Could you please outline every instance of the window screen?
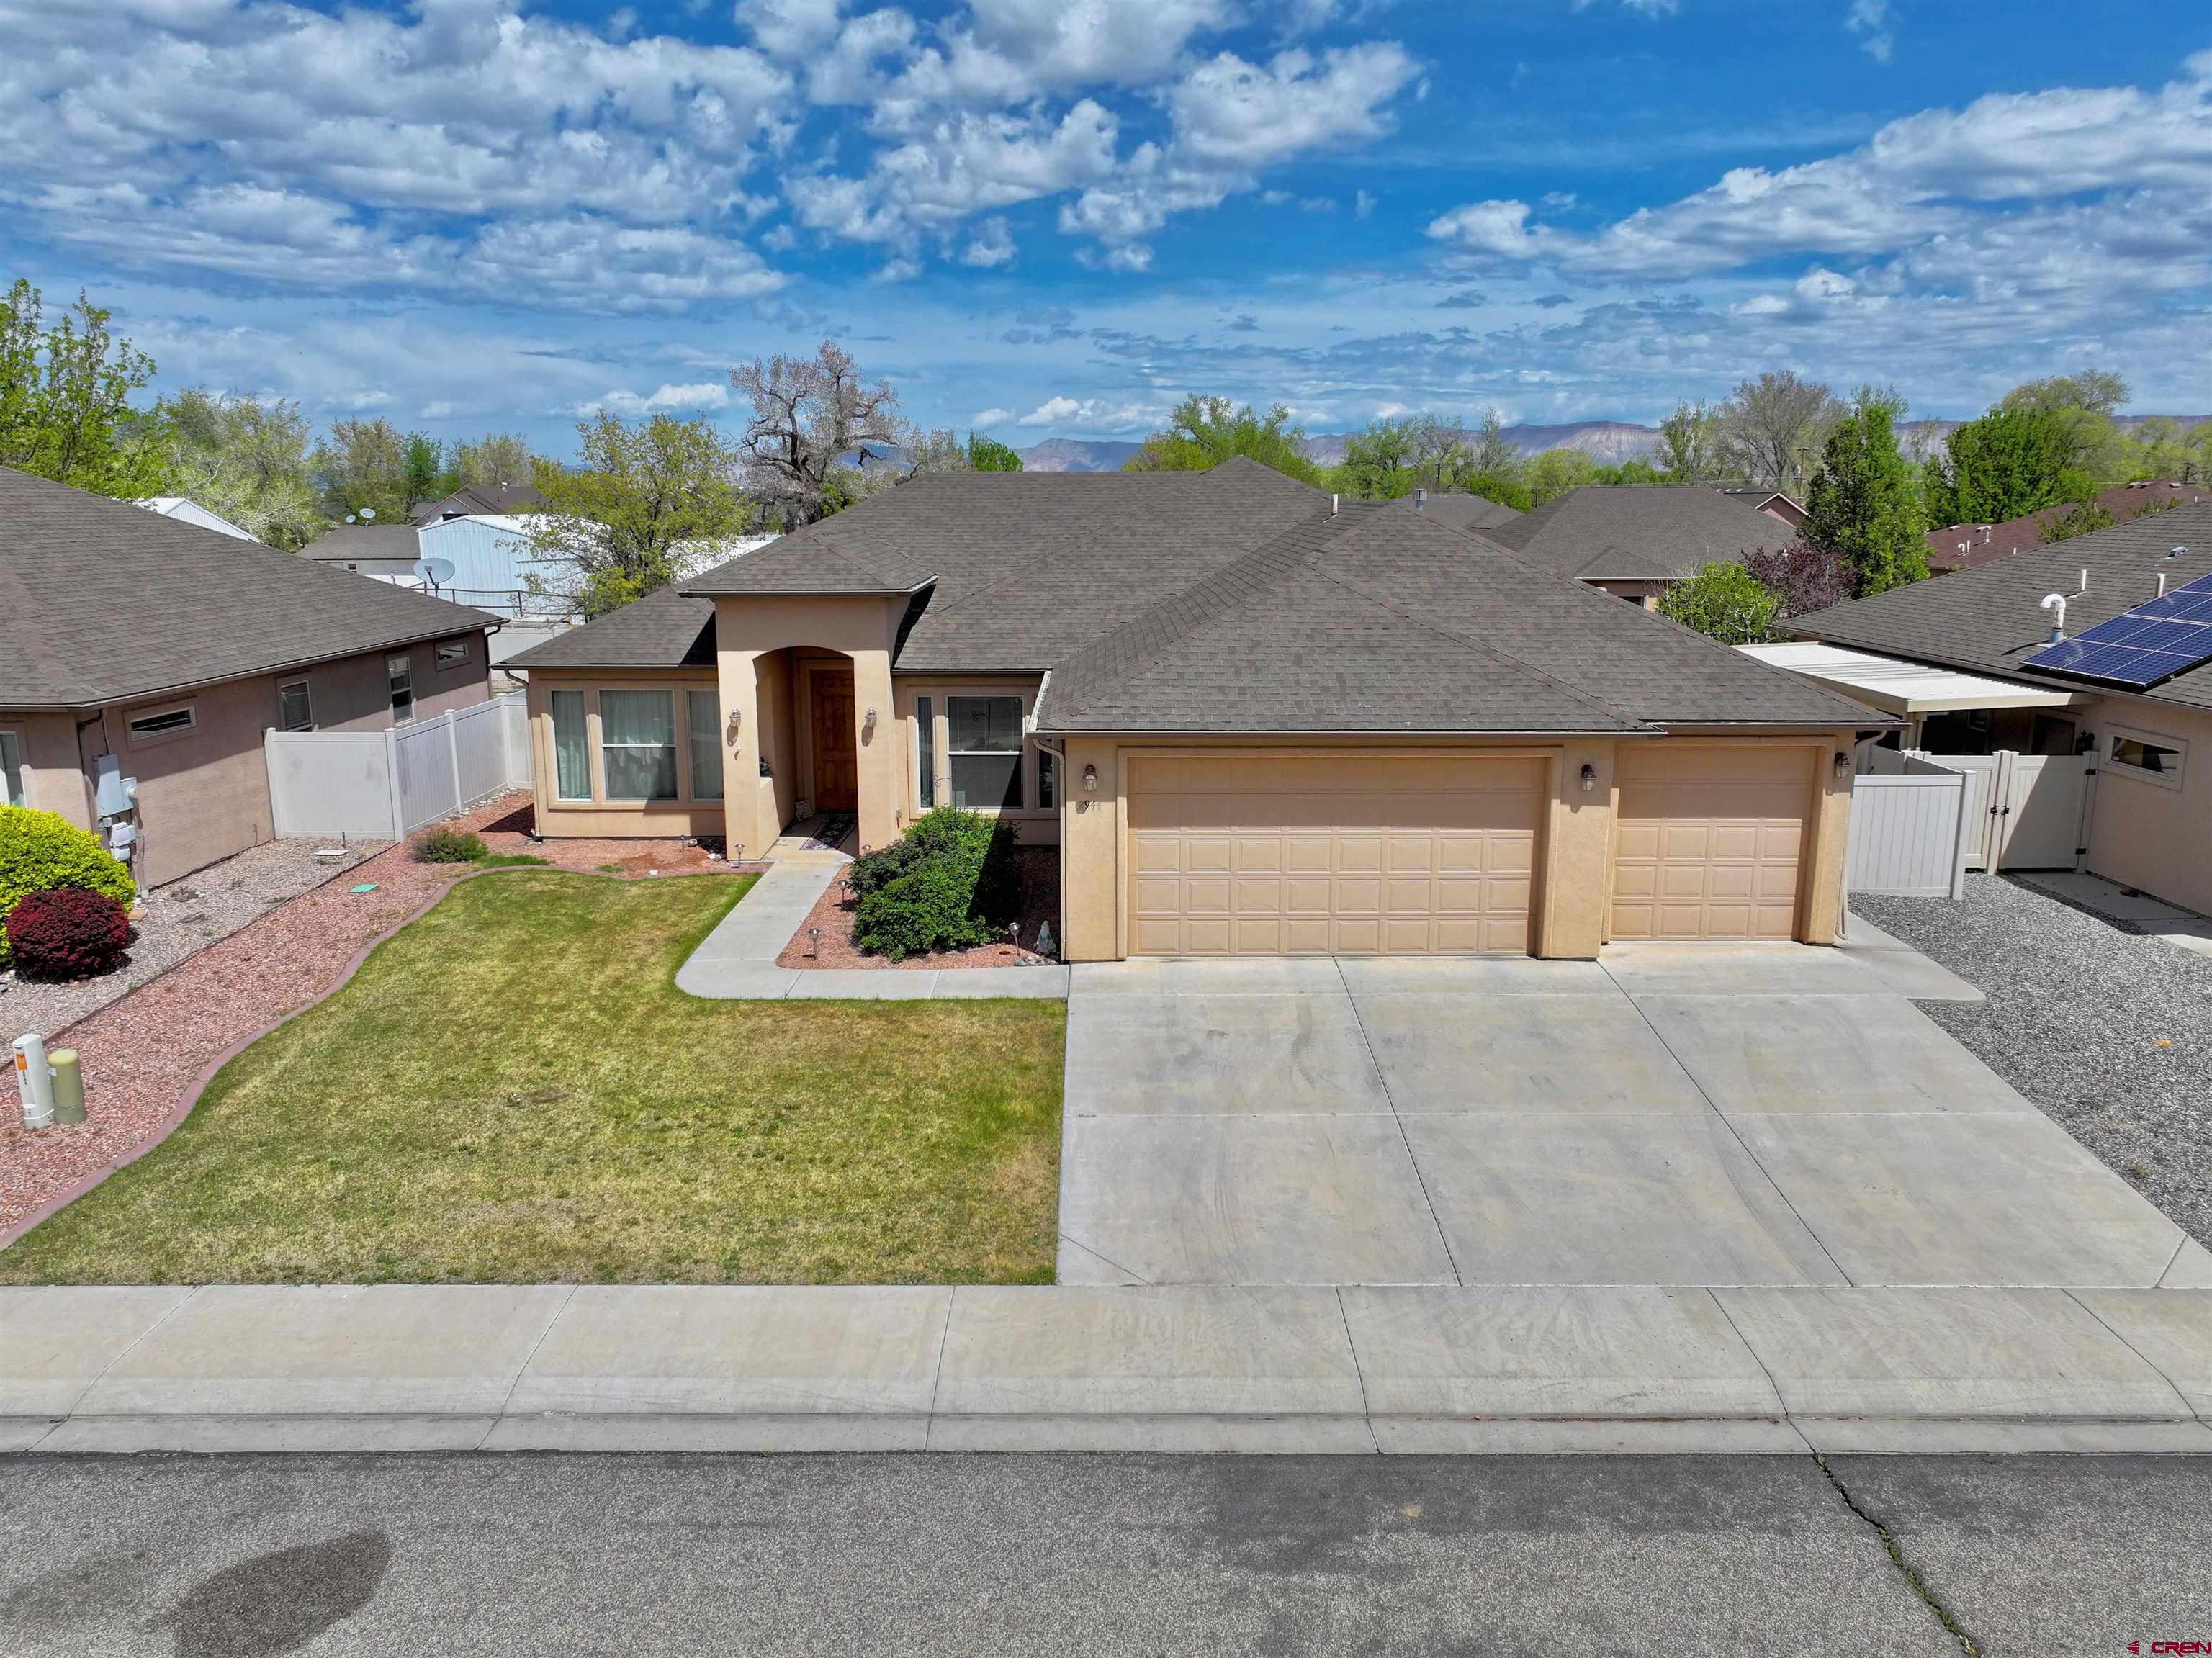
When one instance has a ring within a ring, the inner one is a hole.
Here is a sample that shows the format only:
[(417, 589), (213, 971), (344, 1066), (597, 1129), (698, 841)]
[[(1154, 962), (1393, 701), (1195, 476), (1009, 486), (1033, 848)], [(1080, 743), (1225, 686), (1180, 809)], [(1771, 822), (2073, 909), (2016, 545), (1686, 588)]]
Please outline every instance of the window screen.
[(1023, 707), (1020, 696), (1003, 697), (953, 697), (947, 699), (951, 782), (954, 805), (983, 811), (1016, 811), (1022, 806), (1021, 758), (1023, 738)]

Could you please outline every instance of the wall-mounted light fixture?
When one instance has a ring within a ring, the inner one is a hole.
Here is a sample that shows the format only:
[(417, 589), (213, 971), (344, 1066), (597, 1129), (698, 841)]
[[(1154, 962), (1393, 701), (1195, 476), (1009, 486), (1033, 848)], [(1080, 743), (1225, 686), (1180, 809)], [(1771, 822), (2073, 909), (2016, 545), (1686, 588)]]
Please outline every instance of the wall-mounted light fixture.
[(741, 712), (733, 708), (728, 714), (726, 723), (726, 735), (729, 741), (736, 742), (741, 728), (742, 718)]
[(1853, 756), (1849, 750), (1838, 750), (1834, 756), (1833, 768), (1838, 778), (1850, 775), (1853, 768)]
[(1588, 762), (1580, 766), (1579, 779), (1582, 791), (1587, 793), (1594, 791), (1596, 777), (1595, 766)]
[(1086, 763), (1083, 768), (1082, 780), (1084, 788), (1086, 793), (1096, 793), (1097, 779), (1096, 764)]
[(866, 711), (863, 725), (862, 736), (864, 740), (871, 739), (877, 725), (878, 714), (875, 708), (870, 707)]

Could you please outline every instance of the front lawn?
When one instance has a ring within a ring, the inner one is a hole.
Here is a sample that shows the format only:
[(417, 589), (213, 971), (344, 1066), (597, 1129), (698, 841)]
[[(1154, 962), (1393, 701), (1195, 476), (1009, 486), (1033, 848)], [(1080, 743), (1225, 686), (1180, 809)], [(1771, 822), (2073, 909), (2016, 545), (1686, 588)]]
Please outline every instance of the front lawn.
[(484, 1281), (830, 1283), (1049, 1281), (1054, 1256), (1064, 1005), (1045, 1001), (708, 1002), (676, 990), (673, 972), (754, 878), (691, 877), (624, 883), (559, 873), (512, 872), (470, 880), (376, 951), (348, 987), (233, 1060), (168, 1141), (0, 1253), (0, 1283)]

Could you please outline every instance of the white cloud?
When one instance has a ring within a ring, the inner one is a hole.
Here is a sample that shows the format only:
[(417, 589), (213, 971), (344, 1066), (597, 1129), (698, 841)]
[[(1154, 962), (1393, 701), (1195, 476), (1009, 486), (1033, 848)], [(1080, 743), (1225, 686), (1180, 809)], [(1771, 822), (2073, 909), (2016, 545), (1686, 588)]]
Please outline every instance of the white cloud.
[(1889, 0), (1853, 0), (1845, 21), (1846, 30), (1862, 36), (1862, 48), (1879, 63), (1889, 63), (1893, 53), (1894, 38), (1889, 18)]
[(1374, 42), (1315, 56), (1300, 49), (1283, 52), (1262, 68), (1226, 52), (1194, 68), (1169, 95), (1178, 150), (1198, 162), (1241, 168), (1258, 167), (1327, 143), (1378, 137), (1390, 126), (1385, 106), (1416, 75), (1412, 58), (1395, 42)]
[(1880, 259), (1972, 239), (1994, 224), (2057, 212), (2069, 197), (2147, 191), (2133, 213), (2105, 224), (2075, 214), (2073, 228), (2108, 233), (2115, 248), (2145, 216), (2199, 215), (2212, 188), (2212, 75), (2197, 72), (2161, 89), (2096, 88), (1986, 96), (1960, 111), (1930, 111), (1890, 123), (1859, 149), (1776, 172), (1753, 167), (1729, 171), (1713, 186), (1668, 204), (1640, 210), (1588, 236), (1531, 222), (1529, 207), (1518, 201), (1477, 202), (1438, 216), (1427, 234), (1479, 258), (1548, 264), (1605, 278), (1677, 277), (1717, 272), (1791, 252)]
[(656, 413), (697, 412), (723, 408), (729, 403), (728, 386), (718, 381), (681, 385), (664, 385), (644, 397), (624, 390), (611, 390), (594, 399), (578, 404), (573, 412), (586, 416), (601, 410), (623, 418), (635, 418)]
[(1024, 427), (1037, 427), (1064, 422), (1079, 412), (1083, 405), (1076, 400), (1064, 396), (1055, 396), (1019, 419), (1018, 423)]
[(891, 258), (872, 275), (871, 281), (878, 283), (896, 283), (909, 281), (921, 275), (922, 267), (919, 260), (903, 256)]
[(961, 256), (961, 263), (974, 268), (995, 269), (1011, 265), (1017, 257), (1017, 251), (1006, 219), (995, 216), (982, 222)]
[(1376, 198), (1364, 188), (1355, 191), (1355, 216), (1364, 220), (1371, 216), (1376, 204)]
[(977, 428), (986, 428), (1005, 424), (1014, 418), (1012, 410), (995, 406), (978, 411), (971, 418), (971, 424)]

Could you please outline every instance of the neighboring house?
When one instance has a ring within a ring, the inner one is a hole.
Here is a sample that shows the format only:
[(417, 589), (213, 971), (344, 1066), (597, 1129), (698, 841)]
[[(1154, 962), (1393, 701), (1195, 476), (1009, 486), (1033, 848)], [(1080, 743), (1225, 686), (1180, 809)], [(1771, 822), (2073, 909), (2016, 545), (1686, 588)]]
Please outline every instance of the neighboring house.
[(1431, 491), (1417, 488), (1404, 502), (1442, 522), (1459, 529), (1486, 531), (1521, 516), (1516, 510), (1467, 491)]
[(1732, 486), (1722, 489), (1722, 494), (1748, 505), (1787, 525), (1793, 532), (1802, 529), (1808, 515), (1807, 507), (1800, 501), (1784, 492), (1755, 486)]
[(104, 769), (137, 780), (135, 870), (142, 886), (158, 885), (272, 835), (263, 735), (265, 729), (378, 729), (484, 700), (490, 616), (7, 469), (0, 469), (0, 750), (9, 802), (55, 812), (80, 827), (96, 828), (95, 783)]
[(1649, 607), (1670, 586), (1692, 576), (1707, 563), (1734, 562), (1757, 548), (1783, 545), (1795, 536), (1787, 522), (1723, 490), (1705, 487), (1582, 486), (1484, 533), (1488, 538), (1553, 571)]
[(1890, 659), (1964, 669), (1995, 680), (1997, 693), (2044, 692), (2040, 703), (2021, 708), (1996, 695), (1922, 718), (1919, 744), (1938, 754), (2094, 754), (2097, 758), (2083, 855), (2091, 872), (2199, 911), (2212, 913), (2212, 663), (2201, 663), (2135, 686), (2090, 673), (2031, 669), (2027, 661), (2049, 643), (2054, 613), (2041, 604), (2052, 592), (2065, 598), (2064, 629), (2071, 638), (2212, 572), (2212, 501), (2145, 517), (1943, 577), (1790, 619), (1788, 629), (1802, 637), (1881, 653)]
[(296, 556), (331, 568), (392, 581), (416, 582), (414, 566), (421, 556), (417, 530), (408, 525), (351, 524), (337, 525), (301, 550)]
[(551, 835), (726, 835), (733, 853), (763, 854), (789, 824), (818, 812), (854, 813), (862, 848), (884, 846), (933, 805), (959, 805), (1013, 820), (1025, 841), (1060, 846), (1064, 953), (1079, 961), (1135, 956), (1508, 952), (1589, 957), (1608, 937), (1833, 938), (1839, 911), (1852, 747), (1888, 717), (1542, 570), (1398, 502), (1345, 502), (1241, 459), (1202, 473), (927, 474), (526, 653), (540, 832)]
[[(1957, 525), (1928, 532), (1930, 567), (1939, 572), (1970, 568), (2044, 544), (2044, 519), (2062, 515), (2070, 509), (2063, 503), (2033, 514), (1988, 525)], [(2178, 505), (2212, 502), (2212, 485), (2150, 482), (2120, 485), (2099, 494), (2095, 500), (2119, 522), (2125, 523), (2160, 501), (2170, 501)]]
[(259, 539), (245, 529), (184, 496), (156, 496), (140, 500), (137, 505), (162, 517), (207, 529), (237, 539), (256, 542)]
[(547, 568), (530, 550), (528, 524), (515, 517), (484, 514), (447, 517), (424, 525), (349, 525), (337, 526), (301, 550), (301, 557), (412, 587), (425, 586), (416, 565), (423, 559), (441, 559), (453, 568), (434, 589), (441, 596), (505, 618), (539, 616), (557, 619), (567, 611), (564, 602), (538, 596), (530, 580)]
[(417, 527), (426, 527), (450, 518), (479, 516), (507, 517), (538, 510), (546, 500), (532, 483), (501, 483), (493, 484), (465, 485), (440, 501), (425, 503), (416, 507), (410, 521)]

